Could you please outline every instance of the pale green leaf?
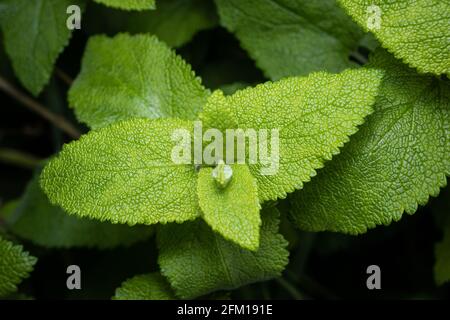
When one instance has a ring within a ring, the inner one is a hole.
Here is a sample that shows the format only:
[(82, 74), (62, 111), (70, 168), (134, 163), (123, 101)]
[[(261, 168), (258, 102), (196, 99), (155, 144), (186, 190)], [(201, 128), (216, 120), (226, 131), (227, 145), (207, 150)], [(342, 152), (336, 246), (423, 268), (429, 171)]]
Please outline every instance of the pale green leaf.
[(71, 5), (77, 5), (83, 7), (84, 1), (80, 0), (2, 0), (0, 3), (0, 23), (3, 33), (5, 49), (12, 62), (15, 73), (25, 87), (34, 95), (38, 95), (49, 81), (55, 63), (57, 58), (69, 41), (72, 32), (67, 27), (66, 22), (69, 16), (66, 12), (67, 8)]
[(349, 59), (350, 53), (357, 48), (358, 42), (363, 35), (362, 31), (358, 27), (333, 0), (221, 0), (216, 0), (222, 24), (237, 36), (243, 46), (256, 61), (258, 66), (272, 79), (276, 80), (288, 75), (303, 75), (315, 71), (323, 71), (338, 72), (352, 65)]
[[(344, 7), (357, 23), (367, 30), (372, 32), (380, 40), (381, 44), (398, 58), (416, 68), (421, 72), (440, 74), (450, 74), (450, 2), (439, 0), (399, 0), (395, 1), (377, 0), (339, 0), (340, 4)], [(373, 10), (368, 7), (376, 5), (379, 9)], [(376, 16), (379, 11), (379, 20)]]
[(126, 225), (114, 224), (68, 215), (58, 206), (51, 205), (48, 199), (39, 186), (38, 175), (29, 183), (21, 200), (15, 210), (7, 219), (8, 227), (10, 231), (24, 239), (29, 240), (36, 244), (46, 247), (80, 247), (84, 246), (88, 247), (109, 248), (119, 246), (126, 246), (147, 239), (153, 232), (153, 228), (146, 226), (140, 226), (130, 227)]
[(209, 93), (203, 86), (190, 67), (165, 44), (159, 41), (153, 36), (120, 34), (113, 38), (102, 36), (90, 37), (83, 60), (81, 72), (75, 81), (69, 92), (69, 103), (74, 108), (78, 119), (93, 128), (98, 128), (122, 120), (140, 117), (150, 118), (173, 117), (185, 119), (195, 119), (204, 104)]
[[(269, 152), (271, 148), (271, 140), (274, 135), (272, 130), (278, 130), (279, 138), (279, 161), (271, 161), (264, 163), (259, 155), (258, 163), (248, 165), (252, 174), (258, 181), (258, 195), (261, 201), (285, 198), (286, 194), (302, 187), (305, 182), (315, 175), (315, 169), (323, 167), (323, 162), (339, 152), (339, 148), (347, 141), (349, 136), (357, 131), (357, 126), (364, 122), (364, 117), (371, 113), (382, 74), (380, 71), (364, 69), (345, 70), (342, 74), (314, 73), (307, 77), (294, 77), (238, 91), (234, 94), (226, 97), (219, 90), (211, 95), (201, 116), (205, 127), (216, 128), (222, 130), (235, 128), (256, 130), (260, 138), (259, 144), (262, 144), (261, 131), (267, 130)], [(261, 169), (270, 167), (274, 168), (271, 176)], [(271, 150), (274, 155), (276, 150)]]
[(377, 68), (385, 69), (385, 74), (375, 106), (375, 111), (339, 155), (330, 163), (302, 190), (292, 196), (293, 208), (292, 216), (298, 226), (303, 229), (317, 231), (326, 230), (357, 234), (381, 224), (389, 224), (400, 219), (404, 211), (411, 214), (416, 211), (418, 204), (425, 205), (430, 195), (435, 196), (439, 193), (439, 188), (446, 185), (446, 177), (450, 172), (450, 121), (449, 117), (450, 85), (431, 76), (422, 76), (393, 58), (389, 53), (379, 50), (372, 60), (371, 65)]
[(434, 267), (434, 274), (435, 280), (438, 285), (442, 285), (446, 282), (450, 281), (450, 219), (446, 219), (446, 224), (444, 230), (444, 235), (442, 241), (436, 244), (435, 248), (435, 252), (436, 260)]
[(114, 300), (172, 300), (176, 299), (169, 284), (168, 284), (167, 280), (158, 273), (138, 275), (125, 281), (120, 287), (116, 289)]
[[(148, 10), (155, 9), (156, 7), (155, 0), (93, 0), (95, 1), (110, 7), (126, 10)], [(163, 1), (165, 0), (160, 0)]]
[(220, 233), (223, 237), (232, 241), (247, 249), (256, 250), (259, 245), (259, 241), (261, 220), (259, 211), (260, 207), (257, 192), (257, 187), (256, 182), (246, 165), (235, 164), (230, 166), (232, 170), (232, 176), (231, 180), (227, 186), (223, 188), (219, 187), (212, 175), (213, 169), (209, 167), (203, 168), (199, 172), (197, 189), (200, 208), (202, 209), (204, 219), (216, 232)]
[(288, 262), (288, 253), (286, 249), (287, 243), (282, 236), (278, 234), (279, 212), (272, 207), (261, 211), (262, 222), (260, 248), (255, 252), (243, 249), (237, 245), (227, 241), (218, 234), (212, 231), (210, 227), (201, 220), (181, 224), (172, 224), (161, 226), (158, 232), (158, 245), (160, 249), (159, 262), (162, 274), (167, 277), (177, 295), (183, 298), (194, 298), (215, 291), (223, 289), (229, 290), (234, 289), (249, 283), (267, 280), (279, 276)]
[(19, 245), (15, 245), (11, 242), (0, 237), (0, 297), (2, 297), (17, 291), (17, 286), (23, 279), (28, 277), (30, 272), (33, 270), (33, 267), (37, 260), (35, 257), (31, 256)]
[(132, 119), (132, 120), (120, 122), (102, 129), (88, 133), (76, 141), (64, 146), (58, 157), (51, 160), (44, 169), (41, 175), (41, 185), (52, 203), (59, 205), (69, 213), (101, 220), (108, 220), (114, 223), (147, 224), (163, 223), (172, 221), (181, 222), (198, 217), (198, 202), (196, 192), (196, 173), (193, 165), (181, 165), (173, 163), (171, 155), (174, 144), (172, 137), (173, 130), (182, 129), (192, 131), (192, 125), (189, 121), (174, 119)]

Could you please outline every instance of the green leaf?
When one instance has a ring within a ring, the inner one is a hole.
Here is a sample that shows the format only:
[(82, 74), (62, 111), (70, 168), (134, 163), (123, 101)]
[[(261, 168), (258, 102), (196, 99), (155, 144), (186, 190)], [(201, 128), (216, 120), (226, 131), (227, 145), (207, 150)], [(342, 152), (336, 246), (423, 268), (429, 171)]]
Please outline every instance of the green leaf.
[(0, 208), (0, 218), (7, 219), (9, 219), (13, 214), (17, 207), (19, 203), (19, 201), (18, 199), (14, 199), (7, 202), (3, 205)]
[(164, 277), (157, 273), (138, 275), (125, 281), (120, 287), (116, 289), (114, 300), (175, 300), (176, 298), (170, 286)]
[(290, 75), (304, 75), (314, 71), (323, 71), (338, 72), (353, 65), (349, 59), (350, 53), (357, 48), (358, 42), (363, 35), (362, 31), (358, 27), (333, 0), (246, 0), (216, 0), (222, 24), (237, 36), (243, 48), (247, 50), (267, 76), (275, 80)]
[(423, 76), (399, 62), (386, 52), (378, 50), (371, 60), (371, 66), (387, 70), (375, 106), (375, 111), (339, 155), (329, 164), (301, 191), (292, 196), (293, 218), (300, 228), (315, 231), (327, 230), (355, 234), (363, 233), (379, 224), (390, 224), (392, 220), (397, 221), (401, 218), (403, 211), (411, 214), (415, 212), (418, 204), (425, 205), (430, 195), (435, 196), (439, 193), (439, 188), (446, 185), (446, 177), (450, 172), (450, 148), (449, 115), (450, 87), (448, 82), (441, 81), (431, 76)]
[(190, 121), (174, 119), (133, 119), (128, 121), (120, 122), (102, 129), (88, 133), (76, 141), (64, 146), (59, 156), (50, 161), (44, 169), (41, 176), (41, 185), (52, 203), (59, 205), (69, 213), (101, 220), (108, 220), (114, 223), (143, 224), (150, 224), (170, 222), (181, 222), (198, 217), (198, 202), (196, 192), (196, 173), (193, 165), (178, 165), (173, 162), (171, 155), (173, 146), (172, 133), (178, 129), (194, 130)]
[(69, 41), (72, 32), (67, 27), (66, 22), (69, 16), (66, 12), (67, 8), (72, 5), (76, 5), (83, 7), (85, 1), (77, 0), (2, 0), (0, 4), (0, 22), (3, 32), (5, 49), (12, 62), (15, 73), (25, 87), (32, 93), (37, 96), (48, 82), (52, 73), (55, 62), (57, 58)]
[(0, 237), (0, 297), (13, 293), (17, 290), (17, 285), (25, 278), (27, 278), (37, 260), (35, 257), (29, 255), (28, 252), (23, 251), (22, 246), (14, 244)]
[(219, 233), (225, 238), (232, 241), (249, 250), (256, 250), (259, 245), (261, 219), (259, 213), (260, 207), (257, 192), (257, 187), (256, 182), (246, 165), (236, 165), (230, 165), (232, 172), (232, 176), (231, 180), (227, 186), (223, 188), (219, 187), (212, 175), (213, 169), (208, 167), (200, 169), (197, 186), (199, 203), (202, 210), (204, 220), (211, 226), (213, 230)]
[(156, 7), (155, 0), (93, 0), (95, 1), (110, 7), (126, 10), (148, 10), (155, 9)]
[[(221, 91), (217, 91), (211, 95), (201, 116), (205, 127), (216, 128), (223, 130), (231, 128), (250, 129), (256, 130), (260, 137), (259, 145), (263, 145), (262, 130), (267, 130), (268, 149), (275, 155), (265, 164), (260, 155), (257, 164), (249, 164), (250, 171), (257, 181), (260, 201), (286, 197), (286, 194), (300, 188), (316, 174), (314, 170), (323, 167), (323, 162), (339, 152), (339, 148), (347, 141), (349, 136), (357, 131), (357, 126), (364, 122), (364, 117), (372, 112), (372, 107), (382, 75), (380, 71), (365, 69), (344, 70), (341, 74), (314, 73), (307, 77), (288, 78), (272, 83), (268, 83), (236, 92), (235, 94), (225, 97)], [(279, 161), (274, 157), (277, 153), (272, 146), (271, 140), (274, 135), (274, 130), (279, 132)], [(275, 174), (269, 175), (262, 170), (272, 166)]]
[(153, 232), (153, 228), (145, 226), (140, 226), (130, 227), (126, 225), (111, 224), (106, 222), (101, 222), (85, 218), (81, 219), (74, 216), (70, 216), (59, 207), (51, 205), (47, 197), (40, 188), (38, 177), (40, 170), (28, 185), (22, 198), (14, 212), (7, 220), (10, 231), (22, 238), (29, 240), (36, 244), (46, 247), (81, 247), (85, 246), (89, 247), (108, 248), (119, 246), (126, 246), (147, 239)]
[(213, 1), (209, 0), (163, 0), (158, 3), (158, 9), (155, 11), (132, 15), (127, 25), (129, 31), (135, 33), (141, 33), (146, 32), (154, 34), (161, 40), (173, 47), (178, 47), (188, 42), (199, 31), (211, 28), (217, 25), (217, 20), (216, 11)]
[(178, 296), (182, 298), (193, 298), (221, 289), (234, 289), (249, 283), (267, 280), (279, 276), (288, 262), (288, 253), (286, 249), (287, 243), (282, 236), (278, 234), (279, 212), (274, 207), (261, 211), (262, 222), (260, 248), (255, 252), (243, 249), (237, 245), (227, 241), (218, 234), (214, 232), (202, 220), (181, 224), (172, 224), (161, 226), (158, 232), (158, 245), (160, 249), (159, 262), (162, 274), (168, 279)]
[(74, 108), (78, 119), (93, 128), (99, 128), (118, 121), (141, 117), (148, 118), (175, 117), (185, 119), (195, 119), (205, 102), (209, 93), (203, 86), (190, 67), (165, 44), (159, 41), (154, 36), (142, 35), (131, 36), (123, 33), (113, 38), (102, 36), (90, 37), (82, 63), (82, 70), (69, 91), (69, 103)]
[(190, 41), (197, 32), (211, 28), (217, 25), (218, 21), (215, 11), (214, 2), (210, 0), (165, 0), (159, 2), (157, 10), (152, 11), (130, 12), (118, 10), (113, 10), (100, 5), (96, 6), (90, 7), (87, 13), (87, 21), (86, 25), (88, 32), (101, 33), (115, 34), (121, 32), (129, 32), (134, 34), (145, 33), (153, 34), (170, 46), (173, 47), (179, 47)]
[[(398, 58), (425, 73), (450, 74), (450, 5), (449, 1), (431, 0), (403, 0), (393, 1), (339, 0), (340, 4), (344, 7), (357, 23), (365, 29), (374, 33), (384, 47), (394, 54)], [(379, 11), (379, 27), (375, 24), (377, 11)], [(368, 9), (372, 4), (378, 6), (378, 10)]]

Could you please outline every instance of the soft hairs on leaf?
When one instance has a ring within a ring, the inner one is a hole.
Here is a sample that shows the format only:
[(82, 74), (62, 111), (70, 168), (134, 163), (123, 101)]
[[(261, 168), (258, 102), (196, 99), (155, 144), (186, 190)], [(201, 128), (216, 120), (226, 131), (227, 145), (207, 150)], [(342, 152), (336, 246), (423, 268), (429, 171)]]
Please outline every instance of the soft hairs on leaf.
[(380, 49), (371, 59), (370, 65), (386, 71), (375, 106), (375, 111), (339, 155), (330, 163), (302, 190), (291, 196), (293, 209), (292, 214), (293, 219), (300, 228), (313, 231), (327, 230), (354, 234), (363, 233), (377, 225), (390, 223), (400, 219), (404, 211), (411, 214), (417, 210), (418, 204), (425, 205), (430, 195), (437, 196), (440, 188), (446, 185), (446, 175), (450, 175), (450, 86), (448, 82), (439, 80), (432, 76), (422, 76), (393, 58), (395, 57)]
[(350, 52), (356, 49), (358, 42), (364, 34), (360, 29), (337, 4), (335, 0), (216, 0), (222, 24), (237, 36), (243, 46), (256, 61), (259, 67), (272, 79), (276, 80), (288, 75), (304, 75), (314, 71), (320, 71), (339, 72), (352, 65), (349, 59)]
[(213, 168), (202, 168), (199, 173), (198, 184), (198, 192), (199, 204), (203, 214), (202, 217), (214, 230), (218, 232), (225, 238), (235, 242), (244, 248), (252, 250), (256, 250), (259, 246), (260, 228), (261, 223), (259, 199), (258, 199), (256, 182), (246, 165), (235, 164), (230, 166), (233, 171), (233, 176), (229, 184), (224, 188), (218, 187), (212, 175)]
[(238, 91), (231, 96), (224, 96), (221, 91), (217, 91), (210, 96), (203, 112), (200, 116), (204, 123), (204, 127), (215, 128), (222, 130), (233, 128), (270, 131), (278, 129), (279, 139), (279, 166), (274, 175), (263, 175), (261, 169), (268, 166), (260, 161), (256, 164), (249, 164), (250, 171), (257, 181), (259, 201), (273, 200), (277, 198), (285, 198), (288, 193), (300, 188), (316, 174), (315, 170), (322, 167), (325, 160), (330, 160), (348, 140), (350, 135), (357, 131), (357, 126), (363, 123), (366, 116), (371, 113), (382, 75), (381, 71), (362, 68), (347, 70), (339, 74), (331, 74), (323, 72), (314, 73), (306, 77), (294, 77), (264, 84)]
[(53, 248), (84, 247), (110, 248), (118, 246), (127, 246), (146, 239), (153, 234), (153, 228), (148, 226), (136, 226), (132, 227), (125, 225), (113, 224), (69, 215), (65, 212), (60, 207), (52, 205), (40, 187), (38, 178), (41, 170), (38, 170), (35, 177), (30, 181), (20, 201), (12, 214), (5, 218), (11, 232), (21, 237), (41, 246)]
[(93, 0), (95, 1), (111, 7), (126, 10), (147, 10), (154, 9), (156, 8), (155, 1), (156, 0)]
[(153, 273), (149, 274), (138, 275), (125, 281), (120, 287), (116, 289), (114, 300), (175, 300), (176, 298), (167, 280), (158, 273)]
[(86, 134), (78, 141), (65, 145), (59, 156), (51, 160), (44, 169), (41, 175), (41, 185), (52, 203), (58, 204), (69, 213), (101, 220), (108, 220), (114, 223), (143, 224), (154, 224), (174, 221), (181, 222), (198, 217), (198, 202), (196, 191), (197, 174), (193, 165), (179, 165), (172, 162), (171, 154), (173, 146), (172, 133), (179, 129), (193, 130), (192, 122), (175, 119), (134, 119), (115, 124)]
[(188, 299), (207, 294), (211, 292), (223, 289), (234, 289), (249, 283), (266, 280), (280, 276), (288, 262), (287, 241), (278, 233), (279, 213), (276, 208), (268, 208), (261, 211), (262, 224), (260, 245), (257, 251), (246, 250), (226, 240), (212, 230), (201, 220), (179, 224), (170, 224), (158, 227), (157, 238), (160, 254), (158, 260), (162, 274), (167, 277), (176, 293), (179, 297)]
[(0, 298), (15, 292), (17, 290), (17, 286), (24, 278), (28, 277), (29, 273), (33, 270), (33, 267), (37, 260), (35, 257), (29, 255), (28, 252), (23, 251), (22, 246), (13, 244), (12, 242), (5, 240), (0, 235)]
[[(351, 16), (365, 29), (372, 32), (379, 39), (383, 46), (391, 52), (398, 58), (425, 73), (446, 74), (450, 75), (450, 2), (446, 0), (398, 0), (394, 1), (380, 0), (338, 0)], [(379, 8), (379, 27), (368, 28), (368, 21), (375, 12), (370, 13), (369, 7), (374, 5)]]
[(34, 95), (38, 95), (49, 80), (55, 63), (57, 58), (69, 41), (72, 32), (67, 28), (66, 21), (67, 17), (66, 10), (71, 5), (76, 5), (84, 7), (84, 0), (2, 0), (0, 8), (0, 23), (3, 32), (5, 49), (11, 59), (14, 70), (17, 76), (25, 87)]
[(184, 119), (194, 120), (206, 101), (210, 91), (205, 89), (188, 64), (165, 44), (153, 36), (120, 34), (112, 38), (101, 36), (90, 37), (83, 59), (81, 72), (76, 79), (69, 92), (69, 103), (74, 109), (78, 119), (93, 128), (99, 128), (118, 121), (134, 118), (155, 118), (174, 117)]

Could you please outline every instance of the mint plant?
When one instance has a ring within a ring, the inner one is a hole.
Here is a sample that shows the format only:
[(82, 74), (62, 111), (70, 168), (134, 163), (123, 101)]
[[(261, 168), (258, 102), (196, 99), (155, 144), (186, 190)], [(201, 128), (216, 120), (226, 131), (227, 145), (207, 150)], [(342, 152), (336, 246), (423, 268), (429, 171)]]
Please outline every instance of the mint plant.
[[(0, 89), (37, 112), (74, 140), (65, 140), (61, 131), (52, 130), (55, 149), (37, 161), (19, 156), (5, 158), (14, 163), (33, 167), (34, 173), (21, 196), (0, 208), (0, 240), (0, 298), (16, 293), (16, 287), (31, 271), (37, 260), (15, 243), (21, 242), (46, 263), (44, 252), (62, 251), (66, 257), (78, 257), (71, 250), (85, 248), (109, 252), (117, 264), (120, 250), (139, 251), (125, 277), (117, 267), (118, 281), (94, 286), (117, 289), (107, 294), (114, 299), (170, 299), (225, 298), (236, 293), (242, 298), (249, 288), (270, 298), (268, 283), (273, 279), (295, 299), (325, 291), (315, 284), (302, 288), (304, 269), (310, 255), (331, 252), (358, 242), (358, 238), (335, 238), (327, 243), (321, 231), (360, 235), (380, 225), (395, 227), (405, 212), (411, 215), (422, 206), (429, 207), (445, 237), (435, 246), (435, 283), (441, 286), (450, 279), (449, 237), (448, 200), (444, 195), (428, 206), (429, 198), (438, 196), (450, 173), (450, 81), (449, 39), (450, 5), (440, 0), (386, 1), (225, 0), (207, 1), (196, 0), (138, 1), (0, 0), (0, 20), (3, 47), (11, 65), (4, 68), (8, 74), (11, 68), (22, 86), (36, 98), (29, 98), (12, 84), (14, 77), (0, 77)], [(199, 63), (209, 50), (225, 50), (213, 40), (221, 32), (233, 40), (237, 66), (233, 82), (225, 80), (231, 75), (230, 57), (221, 62)], [(68, 5), (79, 5), (83, 17), (81, 31), (67, 29)], [(252, 59), (245, 77), (239, 66), (246, 54)], [(67, 60), (76, 77), (73, 81), (61, 69)], [(54, 74), (64, 81), (65, 89), (61, 89)], [(322, 241), (314, 248), (312, 244), (318, 236)], [(103, 24), (95, 19), (96, 14), (105, 18)], [(84, 263), (98, 269), (92, 259)], [(297, 283), (300, 291), (284, 279)]]

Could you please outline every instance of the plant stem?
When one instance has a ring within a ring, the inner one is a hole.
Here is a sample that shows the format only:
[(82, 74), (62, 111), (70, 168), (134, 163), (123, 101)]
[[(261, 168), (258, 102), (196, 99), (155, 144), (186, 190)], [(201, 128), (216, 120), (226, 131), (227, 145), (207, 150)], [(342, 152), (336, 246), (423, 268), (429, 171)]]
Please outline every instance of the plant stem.
[(288, 292), (289, 292), (292, 297), (297, 300), (303, 300), (304, 298), (304, 296), (290, 283), (284, 279), (282, 278), (277, 278), (276, 281)]
[(3, 162), (16, 165), (22, 167), (29, 169), (33, 169), (40, 164), (41, 160), (34, 156), (23, 152), (7, 148), (0, 148), (0, 161)]
[(0, 90), (6, 93), (18, 101), (31, 110), (37, 113), (57, 127), (66, 133), (72, 138), (77, 139), (80, 137), (80, 133), (74, 126), (61, 116), (54, 114), (46, 109), (43, 105), (27, 96), (16, 88), (6, 80), (0, 76)]
[(55, 72), (56, 76), (60, 78), (66, 85), (71, 86), (73, 82), (73, 79), (62, 70), (56, 67), (55, 70)]
[(358, 62), (362, 65), (366, 64), (368, 62), (367, 58), (357, 51), (355, 51), (350, 54), (351, 58), (352, 57)]

